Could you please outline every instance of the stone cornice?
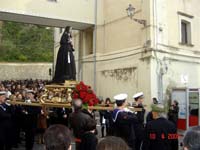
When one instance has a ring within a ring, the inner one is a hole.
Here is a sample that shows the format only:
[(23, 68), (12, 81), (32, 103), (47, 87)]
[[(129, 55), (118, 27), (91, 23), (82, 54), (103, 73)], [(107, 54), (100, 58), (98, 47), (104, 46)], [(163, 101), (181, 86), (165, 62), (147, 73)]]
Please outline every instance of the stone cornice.
[[(142, 59), (144, 59), (151, 56), (151, 50), (149, 49), (145, 49), (147, 48), (136, 46), (138, 47), (132, 47), (127, 49), (123, 49), (118, 51), (107, 53), (106, 54), (98, 53), (96, 55), (96, 60), (97, 62), (104, 61), (108, 61), (112, 60), (121, 59), (129, 57), (136, 55), (139, 55), (140, 54), (139, 58)], [(81, 60), (84, 62), (93, 62), (94, 60), (94, 55), (92, 54), (93, 55), (84, 56)]]
[(178, 11), (177, 13), (180, 15), (190, 18), (194, 18), (194, 16), (186, 13), (184, 12)]

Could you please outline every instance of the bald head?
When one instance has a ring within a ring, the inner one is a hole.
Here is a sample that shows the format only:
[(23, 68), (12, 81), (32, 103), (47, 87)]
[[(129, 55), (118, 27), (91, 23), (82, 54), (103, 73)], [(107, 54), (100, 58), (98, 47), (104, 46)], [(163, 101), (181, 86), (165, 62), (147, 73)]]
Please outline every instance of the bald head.
[(80, 99), (74, 99), (72, 103), (73, 106), (75, 110), (78, 110), (82, 108), (82, 100)]

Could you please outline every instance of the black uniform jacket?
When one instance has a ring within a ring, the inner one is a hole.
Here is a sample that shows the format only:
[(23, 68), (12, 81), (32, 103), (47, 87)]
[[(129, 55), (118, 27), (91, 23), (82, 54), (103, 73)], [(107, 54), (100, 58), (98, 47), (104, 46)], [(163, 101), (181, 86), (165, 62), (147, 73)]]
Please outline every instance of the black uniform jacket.
[(177, 134), (175, 125), (170, 121), (164, 118), (158, 118), (158, 119), (148, 122), (145, 130), (146, 136), (143, 143), (142, 150), (178, 150), (178, 136)]
[(10, 133), (11, 126), (12, 122), (11, 119), (11, 115), (12, 114), (8, 113), (8, 111), (5, 105), (0, 104), (0, 144), (5, 144), (5, 142), (8, 142), (7, 139), (8, 141), (7, 137), (11, 134), (7, 134)]
[(132, 112), (122, 111), (124, 110), (115, 109), (113, 112), (114, 129), (114, 136), (120, 137), (126, 141), (130, 147), (132, 147), (136, 138), (134, 128), (134, 124), (138, 122), (137, 119), (137, 118)]
[(143, 110), (141, 111), (137, 111), (136, 116), (138, 120), (138, 123), (135, 124), (135, 132), (137, 139), (142, 140), (143, 140), (144, 136), (144, 120), (145, 110), (143, 106), (141, 105), (137, 105), (139, 106), (133, 106), (136, 108), (140, 108)]

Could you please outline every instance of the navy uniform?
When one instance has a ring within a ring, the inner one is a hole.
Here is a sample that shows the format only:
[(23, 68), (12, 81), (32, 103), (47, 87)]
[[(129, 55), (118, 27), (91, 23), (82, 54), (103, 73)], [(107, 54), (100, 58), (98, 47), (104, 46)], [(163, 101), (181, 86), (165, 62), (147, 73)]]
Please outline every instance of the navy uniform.
[(138, 92), (140, 93), (136, 93), (133, 97), (135, 101), (135, 103), (134, 107), (136, 108), (140, 108), (143, 110), (141, 111), (136, 111), (135, 113), (137, 117), (138, 121), (138, 122), (139, 123), (135, 124), (136, 138), (136, 150), (140, 150), (141, 145), (144, 138), (144, 120), (145, 110), (142, 103), (144, 98), (144, 96), (143, 92)]
[[(24, 118), (24, 122), (25, 138), (25, 142), (26, 142), (25, 144), (26, 150), (31, 150), (33, 149), (34, 141), (35, 134), (37, 126), (38, 114), (42, 113), (41, 112), (41, 108), (37, 107), (26, 106), (23, 108)], [(26, 90), (27, 94), (34, 94), (32, 90)], [(27, 99), (26, 102), (31, 103), (31, 100), (29, 99)]]
[(133, 112), (132, 112), (126, 108), (124, 108), (126, 99), (127, 98), (127, 94), (118, 94), (120, 95), (116, 95), (114, 98), (118, 107), (115, 110), (114, 108), (113, 114), (114, 132), (114, 136), (120, 137), (126, 141), (126, 142), (132, 150), (135, 150), (135, 139), (136, 139), (134, 127), (134, 123), (138, 122), (137, 121), (137, 119)]
[[(163, 117), (157, 116), (158, 117), (154, 117), (154, 120), (147, 123), (145, 131), (146, 136), (144, 141), (143, 143), (142, 150), (178, 150), (178, 136), (175, 125), (171, 122), (167, 120), (167, 119)], [(155, 114), (161, 113), (165, 111), (165, 109), (163, 105), (159, 104), (155, 105), (155, 103), (152, 107), (152, 113)]]
[(21, 142), (20, 135), (21, 130), (23, 125), (23, 117), (22, 110), (22, 106), (18, 105), (13, 105), (14, 113), (12, 116), (13, 116), (12, 119), (13, 117), (12, 121), (13, 119), (14, 132), (13, 130), (14, 134), (13, 136), (14, 138), (14, 147), (15, 147), (17, 148), (19, 143)]
[(12, 142), (11, 129), (13, 128), (11, 127), (12, 123), (11, 114), (9, 112), (7, 108), (7, 106), (5, 102), (6, 96), (5, 97), (6, 92), (4, 91), (0, 91), (0, 150), (10, 150), (12, 146), (13, 143)]
[(72, 113), (72, 110), (67, 108), (58, 108), (57, 107), (56, 112), (58, 116), (57, 120), (58, 118), (58, 123), (61, 124), (65, 125), (66, 127), (68, 124), (69, 118), (69, 114)]

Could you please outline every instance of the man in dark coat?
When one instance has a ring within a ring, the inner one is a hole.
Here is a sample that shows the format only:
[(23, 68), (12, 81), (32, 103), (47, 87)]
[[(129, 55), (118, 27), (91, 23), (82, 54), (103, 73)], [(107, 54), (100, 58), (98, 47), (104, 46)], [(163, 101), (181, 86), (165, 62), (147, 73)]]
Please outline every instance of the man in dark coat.
[(160, 104), (155, 105), (154, 103), (152, 106), (152, 112), (154, 120), (147, 123), (145, 132), (146, 136), (143, 142), (142, 149), (143, 150), (178, 150), (178, 136), (176, 128), (174, 124), (166, 119), (165, 109), (164, 105)]
[(11, 132), (12, 130), (12, 125), (11, 114), (9, 112), (7, 105), (5, 104), (6, 96), (6, 92), (4, 91), (0, 91), (0, 150), (10, 150), (12, 146), (13, 143), (12, 144), (12, 140), (13, 142)]
[(117, 107), (113, 112), (113, 116), (114, 130), (113, 132), (114, 136), (120, 137), (125, 140), (125, 141), (129, 146), (132, 149), (130, 150), (135, 150), (135, 143), (136, 137), (135, 135), (134, 124), (137, 123), (137, 117), (134, 115), (135, 114), (126, 108), (126, 102), (127, 94), (119, 94), (113, 97), (116, 101)]
[(72, 37), (71, 33), (72, 31), (72, 27), (67, 26), (61, 38), (60, 43), (60, 47), (57, 56), (57, 61), (56, 66), (55, 75), (53, 79), (53, 82), (60, 83), (64, 83), (65, 80), (75, 80), (76, 78), (76, 70), (74, 57), (73, 53), (74, 49), (72, 43)]
[(69, 128), (73, 130), (73, 133), (75, 138), (76, 146), (76, 150), (80, 150), (81, 136), (85, 133), (85, 129), (87, 125), (88, 120), (93, 119), (93, 116), (92, 115), (87, 112), (89, 111), (83, 111), (82, 108), (82, 101), (79, 99), (75, 99), (77, 100), (73, 100), (73, 102), (74, 112), (70, 114), (69, 121)]
[(143, 103), (144, 97), (144, 96), (143, 92), (138, 92), (140, 93), (136, 93), (133, 97), (135, 101), (135, 104), (133, 106), (136, 108), (140, 108), (143, 110), (141, 111), (136, 111), (135, 113), (137, 117), (138, 121), (137, 125), (136, 123), (135, 125), (136, 141), (136, 150), (140, 150), (141, 144), (144, 138), (144, 120), (145, 110), (142, 103)]

